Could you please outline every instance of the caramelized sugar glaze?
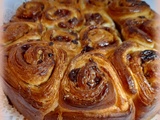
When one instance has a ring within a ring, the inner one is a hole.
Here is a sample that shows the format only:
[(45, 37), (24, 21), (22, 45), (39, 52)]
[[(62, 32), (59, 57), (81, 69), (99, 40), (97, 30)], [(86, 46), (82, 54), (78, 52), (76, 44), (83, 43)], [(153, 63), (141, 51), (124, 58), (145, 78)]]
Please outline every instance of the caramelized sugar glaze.
[(37, 119), (40, 120), (67, 120), (71, 119), (80, 120), (144, 120), (152, 118), (159, 110), (160, 90), (160, 71), (159, 66), (160, 58), (160, 54), (158, 50), (159, 44), (159, 39), (158, 32), (160, 28), (159, 23), (159, 15), (150, 9), (149, 5), (143, 1), (137, 0), (51, 0), (33, 0), (23, 3), (17, 10), (15, 14), (8, 23), (3, 25), (3, 42), (1, 43), (1, 55), (4, 61), (3, 68), (4, 68), (2, 76), (3, 80), (3, 89), (5, 93), (19, 112), (23, 114), (26, 119), (33, 120)]

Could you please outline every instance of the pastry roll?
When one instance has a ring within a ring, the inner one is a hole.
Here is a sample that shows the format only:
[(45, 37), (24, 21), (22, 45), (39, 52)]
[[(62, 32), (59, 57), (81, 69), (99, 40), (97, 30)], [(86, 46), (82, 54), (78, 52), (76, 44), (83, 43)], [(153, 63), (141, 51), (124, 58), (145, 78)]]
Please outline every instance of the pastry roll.
[(41, 18), (42, 13), (46, 10), (45, 9), (49, 7), (50, 5), (48, 1), (49, 0), (31, 0), (33, 1), (24, 2), (23, 5), (22, 5), (17, 9), (16, 13), (11, 19), (11, 21), (22, 21), (35, 22), (39, 22)]
[(76, 6), (78, 5), (74, 5), (74, 7), (71, 3), (72, 7), (68, 7), (68, 4), (63, 4), (55, 1), (55, 2), (51, 3), (54, 4), (44, 12), (42, 16), (41, 23), (45, 25), (48, 29), (52, 28), (56, 28), (57, 27), (61, 29), (70, 29), (75, 31), (79, 31), (82, 27), (83, 21), (81, 13), (77, 8)]
[(88, 52), (94, 50), (104, 50), (102, 49), (106, 50), (110, 49), (114, 50), (117, 46), (121, 44), (121, 41), (119, 33), (118, 34), (117, 30), (107, 27), (99, 26), (90, 25), (92, 26), (88, 26), (82, 29), (79, 34), (80, 34), (80, 40), (82, 47), (83, 48), (82, 53), (84, 52)]
[(79, 36), (78, 33), (71, 31), (70, 31), (63, 29), (58, 29), (54, 28), (56, 29), (51, 29), (47, 31), (43, 34), (42, 39), (44, 41), (48, 41), (52, 42), (55, 46), (62, 48), (67, 52), (69, 57), (73, 58), (75, 55), (80, 53), (82, 49), (81, 46), (81, 44), (79, 40)]
[[(102, 54), (96, 53), (84, 53), (86, 54), (81, 54), (77, 56), (73, 59), (69, 65), (61, 83), (60, 91), (59, 96), (59, 109), (58, 109), (60, 114), (59, 119), (60, 117), (64, 120), (74, 119), (79, 120), (83, 119), (84, 120), (93, 120), (91, 119), (100, 120), (110, 119), (123, 120), (130, 120), (134, 119), (135, 112), (134, 105), (131, 99), (126, 96), (126, 94), (123, 90), (116, 72), (112, 65), (107, 58), (105, 58)], [(52, 112), (53, 116), (56, 114)], [(51, 116), (51, 112), (49, 115)]]
[(4, 52), (4, 71), (2, 75), (4, 81), (3, 82), (4, 91), (10, 100), (12, 100), (12, 104), (17, 108), (17, 110), (21, 112), (27, 119), (32, 120), (38, 119), (39, 120), (43, 120), (44, 114), (45, 114), (52, 109), (54, 112), (54, 110), (58, 105), (58, 95), (60, 83), (67, 65), (68, 64), (68, 60), (66, 52), (64, 50), (56, 48), (56, 47), (51, 45), (49, 42), (39, 41), (30, 41), (32, 42), (27, 42), (21, 43), (11, 46), (8, 47)]
[(121, 21), (126, 19), (127, 18), (135, 18), (139, 16), (145, 16), (147, 18), (152, 18), (154, 16), (154, 12), (150, 7), (145, 1), (137, 0), (113, 0), (107, 7), (107, 13), (111, 16), (114, 21), (120, 24)]
[(150, 119), (160, 111), (159, 103), (160, 97), (160, 54), (158, 50), (160, 47), (159, 43), (160, 19), (159, 15), (151, 9), (149, 5), (145, 2), (140, 0), (29, 0), (28, 2), (24, 2), (17, 10), (15, 14), (8, 23), (5, 23), (3, 27), (3, 40), (0, 44), (0, 56), (3, 60), (1, 67), (3, 70), (0, 75), (3, 85), (3, 90), (13, 106), (28, 120), (146, 120)]
[(81, 0), (80, 0), (78, 4), (84, 18), (84, 24), (85, 26), (96, 25), (101, 25), (105, 27), (115, 27), (114, 23), (105, 10), (101, 7), (97, 7), (92, 5), (89, 1)]
[(149, 48), (158, 48), (159, 44), (158, 46), (160, 40), (159, 37), (158, 31), (160, 31), (160, 26), (158, 20), (159, 22), (158, 18), (149, 19), (145, 18), (147, 17), (142, 16), (138, 17), (134, 19), (129, 19), (131, 18), (126, 19), (122, 25), (121, 26), (121, 32), (124, 40), (131, 40), (136, 41), (136, 42)]
[(110, 15), (117, 25), (117, 28), (122, 35), (123, 40), (132, 40), (138, 43), (147, 47), (148, 48), (158, 48), (159, 40), (158, 33), (156, 32), (160, 30), (158, 19), (160, 18), (158, 14), (152, 10), (148, 4), (144, 1), (136, 0), (132, 1), (122, 0), (115, 0), (109, 3), (107, 10), (108, 14)]
[(77, 0), (51, 0), (62, 4), (71, 5), (76, 5), (77, 4)]
[(120, 77), (121, 83), (125, 90), (127, 94), (133, 98), (136, 109), (136, 119), (149, 119), (153, 117), (158, 111), (160, 109), (159, 105), (160, 93), (160, 65), (159, 67), (160, 59), (160, 55), (157, 51), (152, 49), (148, 49), (134, 42), (129, 41), (125, 41), (117, 50), (116, 49), (111, 59), (113, 65), (116, 69)]
[(94, 7), (98, 8), (105, 9), (106, 7), (112, 0), (79, 0), (78, 2), (82, 8), (89, 8)]
[(3, 27), (3, 36), (2, 41), (3, 41), (2, 45), (8, 45), (8, 44), (21, 42), (29, 40), (41, 40), (41, 36), (44, 31), (45, 31), (45, 27), (41, 24), (29, 22), (12, 22), (5, 24)]

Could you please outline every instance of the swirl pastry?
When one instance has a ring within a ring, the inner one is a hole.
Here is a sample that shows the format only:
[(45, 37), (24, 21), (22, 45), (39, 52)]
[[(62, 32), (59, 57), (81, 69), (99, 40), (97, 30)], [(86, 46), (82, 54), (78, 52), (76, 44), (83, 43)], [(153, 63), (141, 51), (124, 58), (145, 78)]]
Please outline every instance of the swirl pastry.
[(4, 69), (0, 74), (0, 78), (2, 78), (3, 88), (4, 92), (14, 107), (28, 120), (146, 120), (150, 119), (157, 114), (160, 109), (160, 59), (159, 46), (160, 16), (154, 12), (146, 2), (139, 0), (26, 0), (17, 10), (14, 16), (12, 16), (10, 21), (2, 26), (3, 40), (0, 44), (0, 58), (3, 58), (4, 62), (0, 67)]
[(87, 52), (93, 50), (101, 49), (102, 51), (102, 49), (106, 50), (111, 49), (115, 49), (119, 44), (120, 46), (121, 41), (120, 37), (117, 31), (114, 29), (107, 27), (99, 26), (95, 26), (94, 25), (86, 27), (80, 31), (80, 39), (82, 46), (83, 49), (82, 52)]
[(42, 40), (47, 41), (48, 41), (52, 42), (55, 46), (62, 48), (63, 46), (63, 50), (64, 50), (68, 53), (68, 57), (69, 57), (73, 58), (76, 54), (80, 53), (81, 50), (81, 48), (82, 50), (81, 45), (79, 41), (78, 33), (72, 31), (68, 31), (64, 29), (51, 29), (47, 31), (46, 31), (42, 37)]
[(59, 101), (59, 112), (60, 112), (62, 116), (61, 117), (68, 120), (74, 118), (78, 120), (82, 119), (87, 120), (94, 119), (98, 120), (107, 119), (125, 120), (124, 119), (132, 120), (135, 112), (134, 107), (130, 98), (127, 97), (122, 88), (121, 84), (119, 84), (119, 79), (116, 72), (110, 62), (102, 55), (98, 53), (84, 53), (86, 54), (76, 56), (71, 62), (67, 69), (67, 70), (65, 74), (61, 83)]
[(150, 7), (146, 2), (137, 0), (133, 1), (121, 0), (114, 0), (116, 1), (112, 1), (108, 6), (107, 11), (108, 13), (113, 19), (117, 24), (118, 28), (122, 35), (124, 41), (125, 40), (132, 40), (137, 42), (140, 44), (150, 48), (158, 48), (159, 39), (157, 31), (159, 30), (159, 26), (157, 21), (159, 17), (159, 15), (153, 11)]
[(96, 25), (101, 25), (105, 27), (115, 27), (113, 22), (111, 18), (109, 16), (105, 11), (105, 10), (100, 7), (91, 6), (93, 5), (88, 1), (89, 2), (82, 0), (80, 0), (80, 2), (78, 4), (81, 11), (83, 11), (82, 14), (84, 18), (85, 22), (84, 20), (84, 24), (85, 26)]
[(146, 17), (140, 16), (140, 17), (133, 19), (126, 19), (124, 23), (120, 26), (122, 26), (121, 32), (124, 39), (125, 40), (132, 40), (138, 42), (138, 43), (147, 47), (153, 48), (157, 48), (158, 46), (159, 39), (157, 31), (159, 31), (160, 29), (160, 25), (158, 24), (158, 20), (157, 18), (151, 19), (147, 19)]
[(136, 110), (136, 119), (146, 119), (151, 118), (153, 114), (154, 114), (158, 111), (159, 107), (159, 103), (160, 95), (159, 91), (160, 89), (160, 70), (159, 65), (160, 59), (160, 55), (157, 50), (148, 49), (136, 43), (129, 41), (125, 42), (123, 42), (123, 44), (116, 50), (115, 51), (111, 59), (114, 66), (118, 72), (118, 73), (120, 77), (122, 86), (123, 86), (128, 94), (129, 95), (133, 98), (135, 104)]
[(97, 7), (98, 9), (98, 7), (103, 9), (104, 8), (113, 0), (95, 0), (97, 1), (93, 0), (80, 0), (78, 1), (79, 3), (82, 8), (93, 7)]
[(52, 7), (48, 8), (44, 13), (42, 16), (41, 23), (45, 25), (48, 28), (53, 28), (57, 27), (63, 29), (69, 29), (79, 31), (82, 27), (83, 21), (81, 13), (77, 8), (76, 5), (72, 7), (68, 7), (66, 4), (62, 4), (57, 2), (54, 2)]
[(16, 12), (16, 13), (11, 19), (12, 22), (18, 21), (22, 21), (35, 22), (39, 22), (39, 21), (41, 18), (42, 13), (46, 10), (45, 9), (49, 7), (50, 5), (48, 1), (49, 0), (42, 1), (44, 0), (31, 0), (33, 1), (24, 2), (24, 4), (19, 7)]
[(3, 77), (5, 81), (4, 84), (4, 91), (12, 101), (13, 105), (28, 119), (30, 120), (34, 119), (38, 119), (39, 120), (43, 119), (44, 114), (48, 112), (50, 109), (54, 110), (55, 108), (58, 104), (58, 91), (61, 79), (62, 79), (65, 69), (68, 63), (67, 55), (65, 51), (63, 50), (50, 45), (49, 42), (37, 41), (33, 41), (31, 42), (27, 42), (14, 45), (13, 46), (9, 46), (4, 53), (4, 73)]
[(135, 18), (139, 16), (144, 16), (148, 18), (152, 18), (154, 15), (154, 11), (150, 9), (150, 7), (145, 1), (137, 0), (114, 0), (108, 5), (107, 12), (107, 13), (111, 16), (113, 20), (120, 24), (121, 21), (127, 18)]
[(76, 5), (77, 4), (77, 0), (55, 0), (53, 1), (57, 2), (61, 4), (72, 5)]
[(3, 45), (7, 45), (12, 43), (21, 42), (29, 40), (40, 40), (41, 38), (42, 33), (45, 31), (45, 27), (40, 24), (36, 23), (28, 22), (11, 22), (9, 23), (4, 25), (3, 28)]

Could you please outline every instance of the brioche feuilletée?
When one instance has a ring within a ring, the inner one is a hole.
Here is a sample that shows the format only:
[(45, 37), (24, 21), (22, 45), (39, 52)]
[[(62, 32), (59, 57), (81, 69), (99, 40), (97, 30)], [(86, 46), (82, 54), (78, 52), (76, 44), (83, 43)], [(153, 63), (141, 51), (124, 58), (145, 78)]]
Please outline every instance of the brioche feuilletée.
[(52, 0), (31, 0), (22, 4), (17, 10), (9, 22), (3, 25), (3, 35), (1, 45), (0, 54), (3, 59), (3, 71), (1, 74), (3, 84), (2, 87), (5, 94), (11, 102), (14, 107), (28, 120), (75, 120), (143, 120), (150, 119), (157, 114), (160, 109), (159, 105), (160, 95), (160, 54), (158, 50), (159, 44), (159, 36), (157, 32), (160, 28), (158, 22), (160, 17), (156, 12), (152, 10), (146, 2), (139, 0)]

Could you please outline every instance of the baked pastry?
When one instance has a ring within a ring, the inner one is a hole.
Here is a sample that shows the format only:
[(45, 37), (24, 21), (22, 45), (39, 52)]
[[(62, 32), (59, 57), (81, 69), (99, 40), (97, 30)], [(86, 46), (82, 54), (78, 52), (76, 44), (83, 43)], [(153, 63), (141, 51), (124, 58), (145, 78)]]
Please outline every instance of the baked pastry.
[(78, 120), (85, 119), (83, 120), (94, 119), (98, 120), (109, 119), (114, 119), (119, 120), (126, 119), (130, 120), (134, 119), (135, 113), (134, 104), (133, 104), (131, 99), (126, 96), (126, 94), (123, 90), (116, 72), (109, 60), (101, 54), (95, 53), (90, 52), (90, 53), (81, 54), (77, 56), (73, 59), (67, 69), (63, 79), (62, 80), (60, 90), (59, 103), (59, 107), (62, 117), (62, 118), (67, 119), (74, 119), (73, 118)]
[(39, 22), (41, 18), (43, 12), (50, 6), (49, 1), (50, 0), (41, 1), (43, 0), (31, 0), (33, 1), (24, 2), (23, 5), (20, 6), (17, 10), (15, 15), (11, 18), (11, 22), (20, 21), (26, 21), (35, 22)]
[(89, 25), (91, 26), (87, 26), (80, 31), (79, 33), (81, 45), (83, 50), (81, 51), (84, 52), (88, 52), (94, 50), (94, 51), (97, 50), (101, 50), (101, 54), (102, 52), (102, 50), (104, 50), (104, 54), (106, 53), (106, 49), (110, 49), (114, 50), (116, 47), (120, 45), (122, 41), (121, 42), (120, 36), (118, 32), (118, 31), (111, 27), (105, 27), (101, 25)]
[(159, 37), (158, 37), (156, 32), (154, 31), (158, 31), (160, 28), (159, 24), (158, 26), (155, 19), (148, 19), (144, 17), (140, 16), (140, 17), (133, 19), (129, 19), (125, 20), (125, 21), (122, 25), (121, 33), (122, 33), (124, 39), (126, 40), (130, 40), (138, 42), (138, 43), (147, 47), (156, 48), (154, 47), (158, 48), (157, 44), (158, 46)]
[(3, 78), (6, 78), (5, 79), (4, 83), (5, 87), (4, 91), (12, 101), (12, 102), (17, 109), (28, 119), (42, 119), (45, 113), (49, 112), (49, 110), (54, 108), (57, 107), (58, 97), (57, 97), (59, 93), (58, 90), (60, 85), (60, 81), (62, 78), (65, 71), (65, 69), (69, 61), (68, 61), (66, 52), (53, 46), (49, 42), (37, 41), (31, 41), (29, 42), (25, 42), (17, 44), (13, 44), (12, 46), (7, 47), (5, 51), (4, 52), (4, 71)]
[(81, 7), (83, 8), (92, 7), (96, 7), (102, 9), (100, 8), (104, 9), (110, 2), (111, 1), (113, 0), (95, 0), (97, 1), (93, 0), (80, 0), (78, 1)]
[[(107, 13), (106, 13), (104, 8), (103, 7), (95, 6), (97, 5), (93, 4), (93, 0), (92, 2), (90, 1), (89, 1), (82, 0), (78, 2), (78, 6), (82, 13), (82, 15), (84, 18), (84, 23), (85, 21), (84, 25), (86, 26), (93, 25), (101, 25), (106, 27), (110, 27), (114, 26), (114, 24), (112, 20)], [(95, 1), (94, 3), (96, 3)]]
[(149, 49), (146, 48), (136, 43), (129, 41), (125, 41), (127, 42), (123, 42), (121, 46), (116, 49), (111, 59), (112, 62), (119, 75), (122, 84), (126, 91), (126, 93), (132, 97), (136, 108), (136, 118), (142, 119), (152, 118), (152, 114), (157, 112), (159, 109), (159, 103), (160, 95), (159, 91), (160, 87), (160, 80), (159, 82), (160, 76), (160, 70), (159, 66), (160, 56), (159, 52), (157, 50)]
[(68, 53), (68, 57), (69, 57), (73, 58), (75, 55), (80, 53), (82, 48), (81, 49), (81, 45), (79, 39), (78, 33), (64, 29), (53, 28), (48, 30), (42, 35), (42, 40), (44, 41), (53, 42), (54, 45), (59, 47), (62, 48), (63, 46), (63, 50), (64, 50)]
[(160, 38), (156, 35), (160, 35), (156, 32), (160, 29), (159, 23), (158, 25), (160, 19), (159, 15), (154, 11), (151, 9), (150, 8), (150, 7), (146, 2), (138, 0), (131, 1), (121, 0), (114, 0), (108, 5), (107, 10), (108, 13), (116, 23), (121, 34), (123, 38), (123, 40), (129, 40), (137, 42), (142, 45), (144, 45), (144, 46), (158, 49), (159, 39)]
[(119, 23), (124, 20), (128, 18), (135, 18), (139, 16), (145, 16), (147, 18), (153, 18), (155, 13), (145, 1), (137, 0), (112, 0), (112, 2), (110, 2), (107, 8), (108, 15), (109, 14), (112, 18), (112, 19), (118, 23)]
[(8, 45), (12, 43), (16, 43), (23, 42), (31, 40), (40, 40), (42, 35), (42, 34), (46, 29), (45, 27), (38, 23), (26, 22), (12, 22), (5, 24), (3, 27), (3, 32), (2, 43), (3, 41), (2, 45)]
[[(45, 25), (48, 28), (53, 28), (58, 27), (62, 29), (69, 29), (77, 31), (81, 29), (83, 24), (83, 18), (80, 11), (77, 9), (77, 5), (71, 2), (69, 5), (64, 3), (65, 2), (60, 3), (62, 2), (54, 1), (52, 4), (52, 6), (46, 10), (42, 16), (41, 21), (41, 23)], [(68, 7), (68, 6), (72, 6), (73, 7)]]
[(152, 10), (146, 2), (139, 0), (52, 0), (31, 0), (20, 6), (9, 22), (3, 25), (3, 40), (0, 46), (1, 47), (0, 54), (4, 61), (3, 70), (0, 74), (3, 79), (3, 91), (14, 107), (28, 120), (70, 120), (94, 120), (147, 120), (153, 117), (160, 109), (159, 105), (160, 95), (160, 71), (159, 66), (160, 58), (160, 54), (158, 50), (159, 44), (159, 35), (157, 34), (160, 29), (159, 22), (159, 15)]

